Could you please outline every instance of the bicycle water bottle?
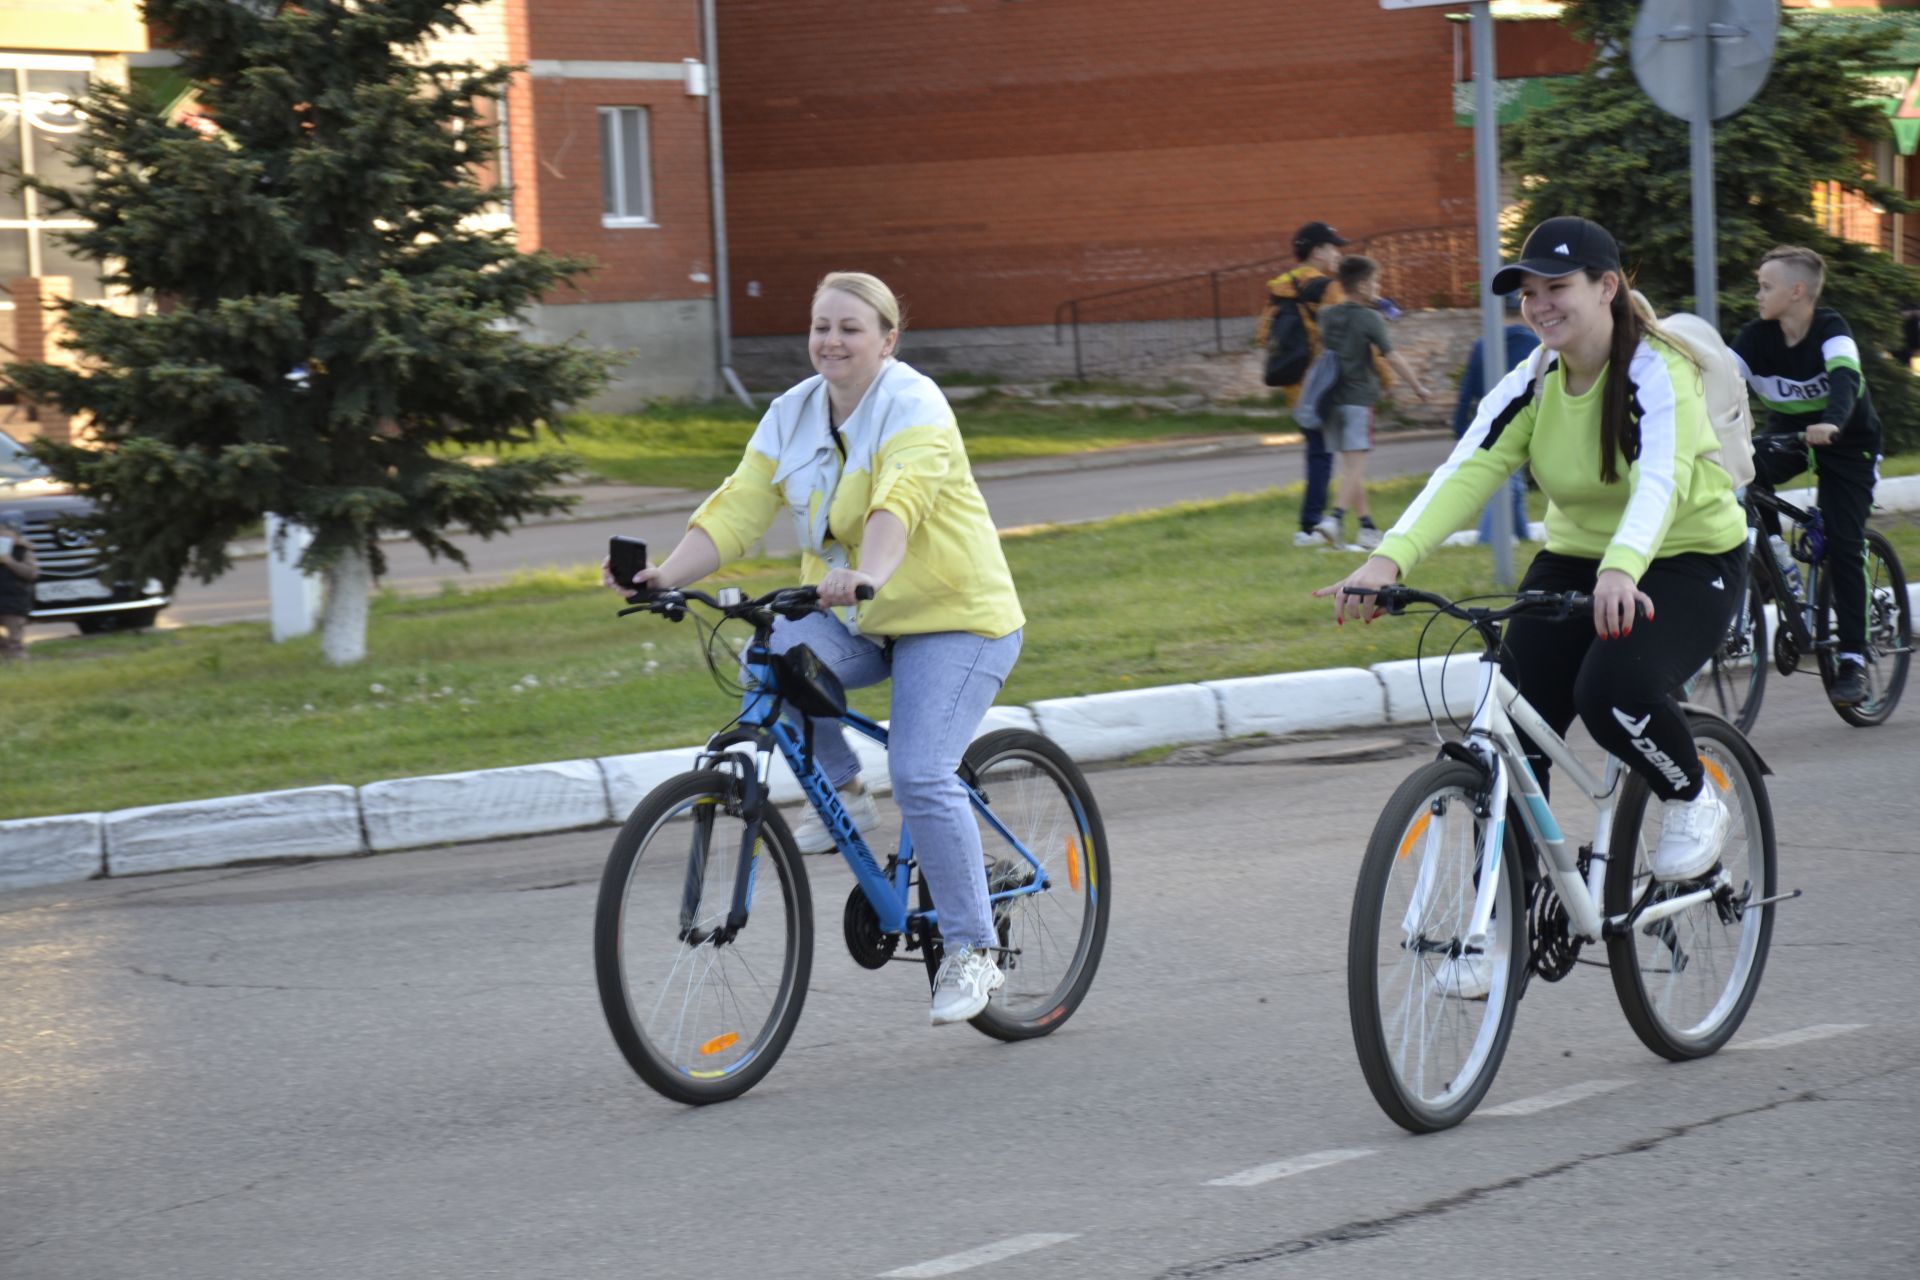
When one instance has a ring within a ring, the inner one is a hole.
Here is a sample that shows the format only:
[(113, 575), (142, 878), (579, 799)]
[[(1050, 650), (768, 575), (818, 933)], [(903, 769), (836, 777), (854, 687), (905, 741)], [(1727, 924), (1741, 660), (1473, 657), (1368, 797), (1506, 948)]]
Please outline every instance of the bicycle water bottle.
[(1768, 543), (1775, 562), (1794, 595), (1803, 595), (1802, 581), (1797, 565), (1784, 540), (1777, 534), (1768, 534)]

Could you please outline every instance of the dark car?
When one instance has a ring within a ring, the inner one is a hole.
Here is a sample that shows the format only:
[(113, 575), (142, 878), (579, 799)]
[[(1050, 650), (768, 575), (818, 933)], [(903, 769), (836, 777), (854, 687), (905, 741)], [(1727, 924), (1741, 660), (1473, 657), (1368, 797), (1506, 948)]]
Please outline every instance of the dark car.
[(26, 538), (36, 553), (40, 568), (31, 620), (35, 623), (72, 622), (84, 633), (147, 628), (154, 623), (160, 610), (170, 602), (156, 581), (140, 585), (106, 580), (101, 554), (85, 532), (66, 523), (70, 518), (87, 516), (94, 508), (89, 500), (50, 478), (44, 467), (8, 435), (0, 431), (0, 510), (23, 516)]

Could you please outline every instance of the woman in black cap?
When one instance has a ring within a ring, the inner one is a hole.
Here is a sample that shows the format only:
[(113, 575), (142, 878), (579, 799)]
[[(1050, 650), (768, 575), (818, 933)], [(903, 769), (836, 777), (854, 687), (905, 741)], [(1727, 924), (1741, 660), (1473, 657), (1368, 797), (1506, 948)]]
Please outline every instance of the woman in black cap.
[[(1695, 359), (1630, 293), (1613, 236), (1589, 219), (1562, 216), (1538, 224), (1525, 242), (1520, 260), (1494, 275), (1494, 293), (1520, 293), (1523, 314), (1542, 345), (1487, 396), (1456, 448), (1365, 564), (1342, 582), (1315, 594), (1335, 596), (1336, 621), (1377, 616), (1371, 599), (1338, 594), (1346, 587), (1379, 587), (1396, 581), (1453, 531), (1468, 524), (1518, 465), (1528, 464), (1549, 501), (1546, 546), (1526, 571), (1521, 590), (1586, 592), (1594, 596), (1593, 622), (1516, 618), (1506, 630), (1506, 675), (1558, 733), (1578, 715), (1596, 741), (1642, 775), (1664, 803), (1663, 836), (1650, 861), (1656, 878), (1686, 881), (1714, 866), (1730, 817), (1704, 775), (1674, 690), (1709, 659), (1729, 623), (1745, 569), (1745, 521), (1728, 472), (1704, 456), (1717, 448)], [(1544, 784), (1547, 761), (1527, 745)]]

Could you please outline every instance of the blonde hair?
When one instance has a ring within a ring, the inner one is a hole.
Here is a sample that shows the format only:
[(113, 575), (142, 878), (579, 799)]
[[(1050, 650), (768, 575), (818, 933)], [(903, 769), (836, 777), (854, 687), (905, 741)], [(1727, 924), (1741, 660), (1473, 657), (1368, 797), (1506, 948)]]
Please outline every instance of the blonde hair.
[(1770, 262), (1780, 262), (1792, 269), (1808, 284), (1813, 299), (1817, 301), (1824, 288), (1826, 266), (1823, 258), (1814, 250), (1800, 246), (1785, 245), (1776, 247), (1764, 254), (1760, 266)]
[(900, 303), (893, 291), (876, 276), (861, 272), (833, 271), (822, 277), (813, 296), (816, 302), (821, 294), (829, 290), (836, 290), (847, 294), (872, 307), (879, 317), (882, 334), (902, 332), (904, 328), (904, 320)]

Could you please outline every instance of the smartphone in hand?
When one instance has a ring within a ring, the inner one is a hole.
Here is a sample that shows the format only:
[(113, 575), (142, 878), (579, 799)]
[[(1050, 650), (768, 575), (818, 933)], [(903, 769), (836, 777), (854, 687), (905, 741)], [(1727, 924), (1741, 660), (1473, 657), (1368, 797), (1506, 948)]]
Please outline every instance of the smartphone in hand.
[(647, 566), (647, 547), (644, 540), (618, 535), (609, 538), (609, 565), (612, 576), (629, 599), (637, 598), (639, 590), (631, 585), (634, 576)]

